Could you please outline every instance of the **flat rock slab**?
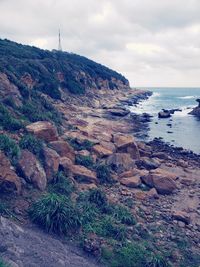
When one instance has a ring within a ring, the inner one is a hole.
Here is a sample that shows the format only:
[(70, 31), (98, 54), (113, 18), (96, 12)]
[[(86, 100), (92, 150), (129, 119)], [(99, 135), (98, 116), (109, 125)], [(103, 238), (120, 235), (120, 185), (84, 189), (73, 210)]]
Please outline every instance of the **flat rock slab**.
[(8, 266), (15, 267), (80, 267), (96, 267), (101, 266), (92, 259), (87, 257), (83, 252), (69, 244), (67, 244), (58, 239), (43, 232), (36, 228), (32, 229), (23, 227), (16, 224), (0, 216), (0, 233), (1, 255), (3, 259), (11, 265)]

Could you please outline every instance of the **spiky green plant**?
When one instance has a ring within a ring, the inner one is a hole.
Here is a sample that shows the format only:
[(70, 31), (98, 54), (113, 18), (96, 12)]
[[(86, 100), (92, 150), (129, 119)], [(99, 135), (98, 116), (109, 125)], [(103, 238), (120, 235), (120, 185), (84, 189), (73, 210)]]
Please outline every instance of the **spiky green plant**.
[(24, 135), (20, 141), (19, 144), (22, 149), (27, 149), (38, 157), (41, 158), (42, 158), (42, 153), (43, 145), (44, 145), (42, 140), (30, 134), (26, 134), (28, 135)]
[(63, 172), (58, 172), (55, 176), (52, 182), (52, 183), (49, 188), (50, 192), (51, 192), (64, 195), (66, 196), (70, 196), (70, 195), (75, 189), (74, 185), (73, 184), (69, 178), (65, 176)]
[(80, 226), (81, 222), (79, 213), (71, 201), (71, 200), (62, 195), (58, 195), (54, 193), (50, 193), (43, 196), (37, 201), (33, 203), (29, 211), (29, 214), (32, 221), (40, 226), (49, 232), (54, 232), (58, 234), (67, 234), (71, 231), (77, 230)]
[(171, 266), (166, 259), (165, 259), (160, 255), (156, 254), (158, 255), (152, 254), (149, 259), (147, 265), (147, 267), (169, 267)]
[(18, 158), (20, 154), (20, 150), (18, 145), (16, 144), (14, 140), (9, 137), (10, 136), (5, 135), (1, 134), (3, 135), (0, 135), (0, 150), (2, 150), (9, 159), (14, 163)]
[(88, 156), (78, 155), (76, 157), (76, 164), (79, 165), (85, 166), (85, 167), (90, 169), (94, 169), (94, 162), (92, 158), (90, 157), (92, 156)]
[(96, 169), (97, 177), (99, 180), (101, 184), (113, 184), (114, 181), (111, 176), (110, 169), (107, 165), (101, 164), (100, 164), (96, 166)]
[(115, 206), (113, 210), (113, 214), (114, 218), (121, 222), (122, 224), (133, 225), (136, 223), (135, 219), (130, 210), (124, 206), (120, 205), (116, 205), (118, 206)]
[(11, 266), (6, 263), (5, 262), (1, 257), (0, 259), (0, 267), (9, 267)]

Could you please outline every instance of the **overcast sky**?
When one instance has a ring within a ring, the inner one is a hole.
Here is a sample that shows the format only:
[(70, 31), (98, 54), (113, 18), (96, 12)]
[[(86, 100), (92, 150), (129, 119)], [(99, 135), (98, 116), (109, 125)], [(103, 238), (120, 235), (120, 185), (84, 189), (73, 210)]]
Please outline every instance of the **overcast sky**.
[(126, 76), (129, 80), (132, 86), (193, 86), (200, 87), (200, 0), (84, 0), (0, 0), (0, 38), (5, 38), (26, 44), (34, 45), (46, 49), (53, 49), (58, 47), (58, 28), (61, 29), (63, 50), (80, 54), (90, 58), (114, 69)]

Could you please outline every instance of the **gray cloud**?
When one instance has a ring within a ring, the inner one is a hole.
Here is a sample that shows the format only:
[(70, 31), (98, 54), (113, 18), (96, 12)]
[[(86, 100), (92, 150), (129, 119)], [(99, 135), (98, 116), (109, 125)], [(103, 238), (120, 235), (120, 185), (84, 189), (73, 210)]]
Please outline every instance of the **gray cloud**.
[(23, 0), (0, 0), (0, 38), (7, 38), (22, 43), (34, 45), (46, 49), (58, 48), (58, 28), (61, 27), (62, 37), (62, 45), (64, 50), (84, 55), (110, 67), (124, 74), (130, 81), (133, 86), (200, 86), (200, 0), (158, 0), (86, 0), (82, 1), (78, 0), (45, 0), (41, 1)]

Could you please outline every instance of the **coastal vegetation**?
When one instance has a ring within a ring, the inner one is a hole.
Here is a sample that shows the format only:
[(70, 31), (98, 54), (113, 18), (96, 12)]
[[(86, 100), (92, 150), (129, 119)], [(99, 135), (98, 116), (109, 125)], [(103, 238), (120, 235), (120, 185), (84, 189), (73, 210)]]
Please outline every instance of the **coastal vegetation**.
[[(52, 242), (33, 227), (33, 223), (50, 234), (57, 235), (66, 241), (69, 240), (97, 259), (97, 263), (112, 267), (189, 267), (197, 267), (200, 263), (200, 259), (198, 251), (199, 233), (198, 223), (194, 219), (198, 214), (197, 198), (199, 189), (200, 161), (199, 156), (168, 145), (159, 140), (148, 143), (138, 142), (131, 133), (142, 127), (148, 127), (144, 120), (131, 115), (118, 101), (122, 99), (123, 103), (130, 104), (132, 100), (137, 103), (140, 98), (145, 99), (149, 94), (127, 89), (128, 83), (123, 76), (86, 58), (69, 53), (56, 51), (51, 52), (28, 46), (24, 46), (5, 40), (0, 40), (0, 132), (0, 192), (0, 203), (1, 227), (6, 231), (6, 235), (0, 231), (0, 240), (2, 244), (1, 257), (9, 258), (9, 250), (2, 251), (8, 240), (17, 237), (16, 242), (30, 233), (37, 238), (35, 255), (40, 263), (45, 261), (46, 267), (52, 258), (57, 262), (62, 258), (66, 259), (66, 251), (53, 251), (43, 260), (38, 247), (40, 240), (44, 250)], [(19, 251), (12, 250), (12, 260), (25, 260), (19, 243)], [(61, 243), (59, 238), (55, 242), (56, 246), (68, 249), (68, 244)], [(32, 245), (35, 240), (30, 238), (24, 244)], [(185, 212), (181, 206), (184, 200)], [(0, 266), (6, 265), (0, 259)], [(31, 226), (26, 228), (24, 224)]]

